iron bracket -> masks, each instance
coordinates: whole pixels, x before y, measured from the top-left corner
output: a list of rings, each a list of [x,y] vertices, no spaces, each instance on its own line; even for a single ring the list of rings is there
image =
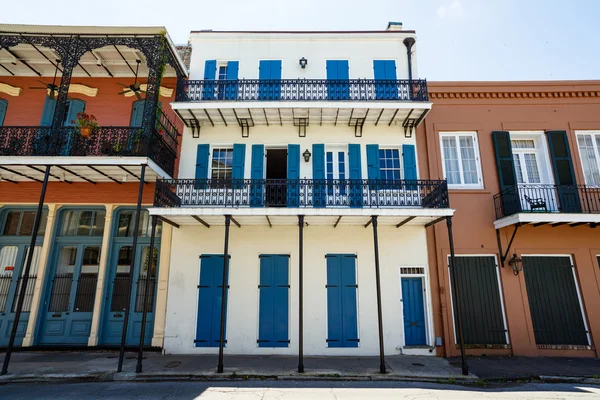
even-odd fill
[[[517,223],[512,234],[511,239],[510,239],[505,253],[503,254],[500,234],[500,230],[496,228],[496,233],[499,252],[499,253],[501,257],[501,267],[505,268],[504,267],[505,260],[506,260],[510,251],[511,246],[515,238],[516,234],[518,230],[521,225],[520,223]]]

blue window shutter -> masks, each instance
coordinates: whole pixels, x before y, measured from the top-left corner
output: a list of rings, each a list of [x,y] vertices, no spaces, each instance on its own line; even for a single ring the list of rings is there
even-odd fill
[[[56,99],[51,99],[48,97],[46,97],[42,114],[41,123],[40,121],[40,126],[52,126],[53,119],[55,107],[56,107]]]
[[[211,343],[213,299],[214,286],[215,264],[212,256],[207,256],[203,255],[201,259],[198,293],[197,325],[196,330],[195,347],[211,347]]]
[[[281,80],[281,74],[282,64],[281,60],[260,60],[259,65],[259,80],[269,81],[259,85],[259,100],[279,100],[281,95],[281,82],[275,82]]]
[[[357,289],[355,263],[356,259],[354,255],[340,255],[341,273],[341,281],[342,287],[341,291],[342,299],[342,347],[358,347],[357,311],[356,296]]]
[[[578,213],[581,212],[581,203],[577,189],[575,177],[571,155],[566,131],[547,131],[546,133],[549,145],[549,151],[552,163],[556,185],[559,185],[557,189],[558,190],[560,210],[562,212]]]
[[[325,168],[325,149],[324,144],[313,144],[312,149],[313,186],[313,206],[317,208],[326,207],[327,191]]]
[[[195,180],[208,180],[209,167],[210,145],[206,144],[199,144],[197,148],[196,168],[195,173]],[[206,187],[206,181],[198,182],[194,185],[196,189],[202,189]]]
[[[271,60],[270,63],[271,63],[270,68],[270,79],[276,80],[280,80],[282,75],[282,61],[280,60]]]
[[[327,76],[327,80],[332,80],[337,82],[331,82],[327,84],[328,94],[328,100],[345,100],[349,99],[349,84],[341,81],[349,81],[349,69],[347,60],[326,60]]]
[[[6,100],[0,99],[0,126],[2,126],[4,122],[5,117],[7,108],[7,104],[8,104]]]
[[[227,65],[227,80],[233,81],[237,81],[238,79],[239,65],[239,61],[229,61]],[[238,92],[238,82],[229,82],[226,86],[224,95],[226,100],[236,100]]]
[[[341,258],[336,255],[328,255],[326,256],[327,266],[327,285],[326,289],[327,293],[327,343],[328,347],[343,347],[343,341],[342,309],[341,292]]]
[[[220,338],[221,309],[222,299],[223,265],[223,255],[216,255],[211,257],[212,261],[214,265],[213,269],[214,273],[213,278],[213,296],[211,326],[211,341],[209,347],[218,347]],[[224,316],[225,322],[225,331],[226,333],[227,310],[227,304],[228,290],[226,290],[225,303],[225,309],[226,311]],[[228,285],[229,265],[229,259],[227,263],[226,280],[226,286]]]
[[[275,302],[274,293],[273,271],[274,267],[274,261],[273,256],[261,256],[260,261],[259,294],[259,330],[258,343],[259,347],[274,347],[274,315],[273,310]]]
[[[373,61],[374,71],[374,79],[377,80],[385,80],[386,78],[386,62],[383,60],[375,60]]]
[[[369,181],[381,179],[380,178],[379,153],[379,148],[378,144],[366,144],[367,155],[368,177]]]
[[[216,72],[216,60],[205,60],[204,81],[211,80],[215,80]],[[211,100],[215,99],[215,93],[216,85],[211,82],[205,82],[204,87],[202,93],[202,98],[205,100]]]
[[[350,207],[362,207],[362,176],[361,153],[361,149],[359,144],[348,144],[349,162],[349,178],[351,181],[349,185],[350,191]]]
[[[237,179],[241,180],[244,179],[245,161],[246,144],[234,144],[233,147],[232,173],[232,179]]]
[[[73,99],[68,101],[68,113],[65,119],[64,126],[76,126],[77,114],[85,111],[86,102],[78,99]]]
[[[274,308],[273,312],[274,332],[274,347],[288,347],[289,335],[288,329],[289,309],[289,257],[285,255],[274,255],[273,273],[274,293]]]
[[[406,144],[402,146],[403,158],[404,180],[417,180],[417,171],[415,149],[415,145],[406,145]]]
[[[227,79],[230,80],[236,80],[238,79],[239,65],[239,61],[229,61],[227,64]]]
[[[326,72],[327,80],[334,80],[338,79],[338,71],[337,60],[326,60]]]
[[[393,100],[398,98],[398,88],[395,82],[391,82],[396,80],[396,69],[394,60],[374,60],[373,64],[374,66],[374,79],[377,80],[390,81],[390,82],[378,83],[375,85],[376,99],[385,100]]]
[[[396,64],[395,60],[386,60],[385,62],[384,60],[385,66],[385,79],[390,80],[397,80]]]
[[[141,100],[142,101],[137,101],[133,103],[131,118],[130,125],[132,127],[140,127],[142,126],[145,101]]]
[[[271,65],[269,60],[260,60],[259,63],[259,79],[262,80],[267,80],[271,78],[271,74],[270,69]]]
[[[300,193],[299,188],[300,170],[300,145],[296,144],[288,144],[288,152],[287,179],[289,180],[287,194],[287,207],[299,207],[299,197]]]
[[[251,177],[252,183],[250,187],[250,203],[252,207],[263,207],[263,199],[264,187],[263,183],[264,175],[264,162],[265,156],[264,149],[264,145],[258,144],[252,145],[251,166]]]

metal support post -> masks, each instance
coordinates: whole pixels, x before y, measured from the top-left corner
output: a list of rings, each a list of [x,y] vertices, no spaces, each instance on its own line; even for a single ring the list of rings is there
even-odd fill
[[[384,354],[384,339],[383,335],[382,312],[381,294],[380,277],[379,252],[378,245],[378,236],[377,227],[378,225],[377,216],[372,216],[371,223],[373,228],[375,261],[376,285],[377,307],[379,339],[380,361],[380,373],[386,373],[386,368]]]
[[[304,215],[298,215],[299,237],[299,323],[299,334],[298,343],[299,347],[298,364],[298,373],[304,373],[303,348],[303,237],[304,219]]]
[[[225,329],[225,317],[227,297],[228,269],[228,265],[229,257],[228,253],[229,241],[229,231],[231,220],[231,215],[225,215],[225,236],[223,258],[222,292],[221,303],[220,329],[219,346],[219,356],[217,373],[223,373],[223,357]]]

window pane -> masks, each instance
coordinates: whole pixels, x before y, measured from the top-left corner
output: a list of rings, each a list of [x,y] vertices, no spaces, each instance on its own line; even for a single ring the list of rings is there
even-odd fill
[[[132,246],[124,246],[120,248],[117,263],[117,269],[113,283],[113,286],[111,302],[111,312],[119,312],[125,310],[128,301],[129,283],[129,275],[131,260]]]
[[[146,288],[146,280],[150,278],[150,285],[148,295],[146,302],[147,306],[146,310],[150,312],[152,311],[154,302],[154,291],[156,279],[156,268],[158,260],[158,250],[155,246],[153,250],[153,256],[152,269],[149,277],[148,274],[150,260],[149,255],[149,247],[144,247],[142,253],[142,259],[143,263],[139,271],[137,282],[137,291],[135,309],[136,312],[143,312],[144,297]]]
[[[76,232],[77,223],[79,212],[71,210],[63,213],[63,216],[61,234],[63,236],[74,236]]]
[[[34,222],[36,211],[23,211],[22,214],[21,222],[18,235],[21,236],[28,236],[32,235]]]
[[[459,139],[461,151],[461,155],[464,178],[464,184],[478,184],[478,177],[474,145],[473,136],[460,136]]]
[[[14,271],[18,248],[17,246],[5,246],[0,249],[0,312],[4,312],[12,279],[12,275]]]
[[[443,155],[446,174],[446,178],[449,184],[461,184],[460,171],[459,169],[458,156],[455,137],[442,137]]]
[[[534,149],[535,147],[535,141],[532,139],[520,139],[516,140],[511,140],[511,144],[513,149],[527,149],[525,148]]]
[[[94,224],[92,230],[92,236],[103,236],[104,231],[105,219],[105,211],[97,211],[95,214]]]
[[[96,246],[89,246],[84,249],[83,259],[81,272],[78,279],[76,295],[75,299],[74,312],[93,312],[95,296],[100,259],[100,248]]]
[[[528,179],[528,183],[541,183],[537,162],[536,157],[534,153],[525,153],[524,158]]]
[[[29,277],[25,291],[24,301],[22,308],[22,312],[30,312],[38,269],[40,261],[41,251],[41,246],[35,246],[33,254],[32,262],[29,273]],[[17,283],[17,288],[15,293],[20,293],[22,285],[22,280],[25,274],[25,269],[27,257],[29,256],[29,245],[26,250],[25,257],[22,262],[20,276]],[[18,300],[18,296],[14,296],[12,308],[12,312],[16,312]]]
[[[130,227],[132,224],[133,219],[134,211],[121,211],[119,214],[118,226],[117,231],[117,237],[124,237],[131,236]]]
[[[522,168],[520,162],[519,155],[517,154],[513,154],[513,158],[515,170],[516,180],[517,178],[517,183],[524,183],[523,173]]]
[[[592,135],[578,135],[577,139],[582,160],[585,180],[587,184],[594,185],[600,185],[600,173],[592,139]],[[597,137],[595,142],[598,142],[599,137]]]
[[[3,235],[16,235],[19,224],[20,216],[21,216],[21,212],[17,211],[12,211],[8,213],[7,214],[6,221],[5,223]]]
[[[77,254],[77,247],[73,246],[65,246],[60,249],[58,262],[52,284],[52,288],[48,311],[51,312],[64,312],[69,311],[69,307],[71,288]]]
[[[92,224],[94,211],[81,211],[78,225],[77,234],[79,236],[89,236],[90,234],[90,229]]]
[[[213,156],[211,174],[212,179],[231,179],[232,162],[233,154],[233,149],[213,149]]]
[[[387,149],[383,150],[380,150],[380,166],[381,178],[387,180],[396,180],[401,179],[400,158],[400,153],[398,149]]]

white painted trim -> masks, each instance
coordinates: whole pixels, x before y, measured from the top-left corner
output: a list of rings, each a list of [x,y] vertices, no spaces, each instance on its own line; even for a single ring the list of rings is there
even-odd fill
[[[579,136],[591,135],[592,139],[592,145],[596,159],[596,165],[600,170],[600,149],[599,149],[594,136],[600,135],[600,130],[576,130],[575,133],[576,140],[579,153],[579,161],[581,165],[582,171],[584,174],[584,180],[587,185],[593,185],[593,183],[588,182],[585,171],[585,167],[583,163],[581,148],[579,144]]]
[[[473,138],[473,142],[476,161],[476,165],[479,183],[475,184],[466,184],[462,183],[458,184],[452,184],[448,183],[448,189],[483,189],[484,187],[478,136],[476,131],[453,131],[451,132],[439,132],[440,155],[444,179],[447,179],[446,168],[444,154],[443,137],[451,137],[455,139],[460,177],[462,182],[464,179],[464,175],[459,137],[462,136],[470,136]]]
[[[428,110],[432,108],[432,102],[416,102],[394,101],[379,102],[367,101],[284,101],[243,101],[211,100],[209,101],[179,102],[174,102],[170,103],[173,110],[202,110],[206,109],[210,110],[215,109],[262,109],[266,108],[283,109],[317,108],[318,109],[387,109],[407,109]]]
[[[550,223],[557,223],[561,222],[572,223],[576,223],[580,222],[587,223],[600,223],[600,214],[558,213],[519,213],[493,221],[495,229],[498,229],[519,223],[524,223],[524,224],[545,222]]]

